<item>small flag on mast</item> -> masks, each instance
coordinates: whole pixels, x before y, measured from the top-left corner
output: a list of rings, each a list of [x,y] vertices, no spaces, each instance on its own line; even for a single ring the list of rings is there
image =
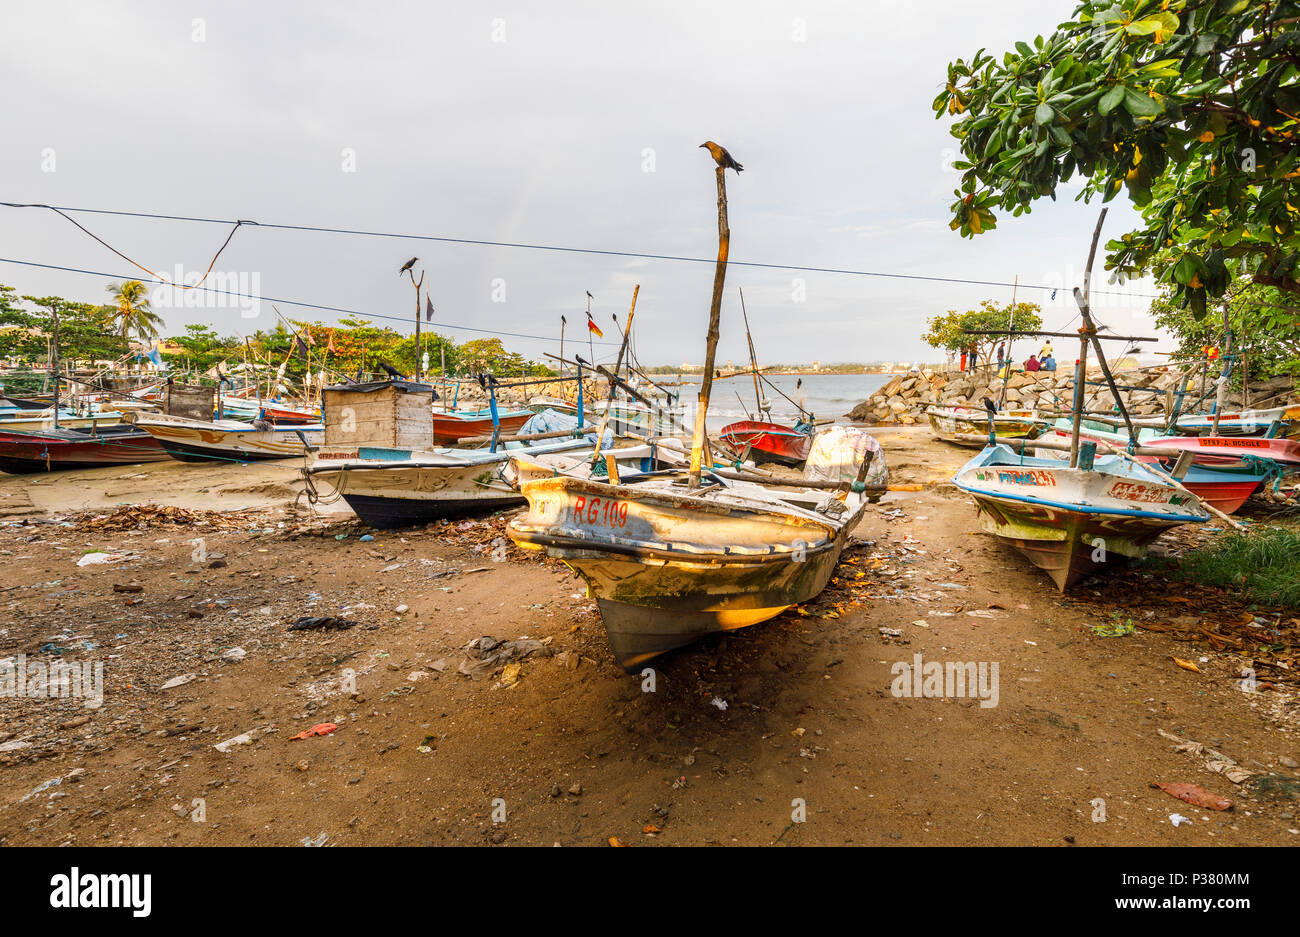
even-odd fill
[[[431,322],[434,314],[434,308],[432,305],[431,298],[426,295],[426,307],[425,311],[426,317],[426,322]]]
[[[587,314],[588,320],[588,325],[589,331],[598,337],[603,337],[603,332],[596,324],[589,313]]]

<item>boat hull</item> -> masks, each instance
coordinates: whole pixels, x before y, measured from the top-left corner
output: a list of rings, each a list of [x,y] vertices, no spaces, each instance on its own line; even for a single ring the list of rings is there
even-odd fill
[[[304,474],[313,482],[318,479],[335,489],[365,524],[384,529],[426,524],[437,519],[491,511],[524,503],[524,496],[505,476],[510,457],[566,452],[594,445],[592,437],[549,442],[538,446],[488,451],[443,448],[435,451],[404,450],[381,447],[324,448],[317,452]]]
[[[494,510],[523,503],[524,498],[519,492],[508,487],[497,474],[501,463],[443,466],[400,464],[384,467],[358,462],[345,462],[335,466],[315,465],[311,476],[328,484],[338,492],[363,522],[376,528],[387,529],[419,525],[442,518]]]
[[[1145,554],[1150,543],[1163,532],[1184,523],[1203,523],[1210,517],[1194,495],[1166,483],[1146,468],[1109,456],[1097,461],[1095,470],[1073,469],[1056,459],[1017,456],[1005,445],[987,448],[959,471],[953,483],[973,496],[986,531],[1021,552],[1029,561],[1049,575],[1061,593],[1092,573],[1122,565]]]
[[[750,458],[757,462],[771,462],[794,467],[802,466],[807,459],[812,445],[812,435],[782,425],[758,421],[740,421],[723,427],[719,435],[722,442],[737,456],[748,450]]]
[[[1181,481],[1183,485],[1205,503],[1226,514],[1234,514],[1271,475],[1239,462],[1231,464],[1217,462],[1209,465],[1193,464]],[[1088,428],[1081,430],[1080,441],[1102,442],[1117,448],[1124,448],[1128,441],[1121,435]],[[1053,428],[1044,433],[1039,439],[1067,444],[1072,436],[1061,428]],[[1136,456],[1137,461],[1149,464],[1163,462],[1166,471],[1171,470],[1176,457],[1171,448],[1170,457],[1162,460],[1154,456]],[[1063,450],[1035,449],[1035,456],[1064,461],[1068,456]]]
[[[531,510],[506,528],[514,543],[561,559],[581,577],[600,608],[613,656],[629,672],[658,656],[715,633],[746,627],[771,619],[789,607],[813,598],[826,586],[850,533],[861,516],[864,500],[835,523],[802,511],[784,514],[762,504],[717,503],[685,493],[638,490],[638,486],[614,486],[569,478],[550,478],[523,485]]]
[[[172,458],[185,462],[235,461],[242,462],[284,459],[302,456],[306,450],[303,438],[310,444],[318,445],[324,437],[319,425],[288,429],[275,428],[260,430],[250,426],[228,425],[181,420],[136,419],[136,425],[151,434]]]
[[[985,442],[971,442],[958,437],[971,434],[987,437],[989,429],[987,413],[973,408],[937,408],[931,407],[926,412],[932,431],[941,439],[957,445],[980,448]],[[1012,411],[997,414],[994,418],[995,433],[1000,437],[1033,439],[1037,436],[1044,424],[1032,411]]]
[[[494,428],[490,415],[481,415],[467,416],[449,412],[433,411],[433,443],[437,445],[454,445],[462,438],[477,436],[490,436]],[[499,413],[499,423],[502,435],[512,434],[533,416],[532,411]]]
[[[83,438],[49,434],[28,434],[0,431],[0,470],[15,475],[69,469],[85,469],[113,465],[135,464],[165,460],[168,456],[151,436],[144,432],[123,433],[101,436],[88,434]]]
[[[1300,441],[1290,439],[1234,436],[1178,436],[1145,440],[1142,445],[1192,451],[1196,462],[1208,465],[1240,465],[1244,457],[1273,461],[1281,464],[1295,466],[1300,464]]]

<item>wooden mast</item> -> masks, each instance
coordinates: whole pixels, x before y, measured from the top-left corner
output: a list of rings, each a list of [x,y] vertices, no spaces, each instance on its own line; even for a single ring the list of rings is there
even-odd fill
[[[706,342],[706,352],[702,382],[698,399],[691,454],[688,488],[699,488],[704,455],[707,447],[706,424],[707,410],[712,384],[716,351],[719,335],[720,313],[729,249],[729,233],[725,179],[725,167],[720,160],[716,170],[719,240],[719,245]]]
[[[604,413],[598,426],[595,447],[593,453],[592,463],[594,466],[601,456],[601,441],[608,424],[617,389],[617,379],[629,341],[639,290],[639,283],[634,288],[631,306],[615,366],[610,381],[609,392]],[[584,415],[580,412],[577,417],[577,424],[580,428],[584,422]]]
[[[752,376],[756,398],[756,414],[760,420],[763,416],[763,402],[760,385],[755,349],[747,317],[747,313],[743,297],[743,288],[738,288],[742,307],[742,313],[746,331],[746,335],[751,361]]]
[[[1092,329],[1088,307],[1091,273],[1097,245],[1101,231],[1108,209],[1103,207],[1094,231],[1084,275],[1084,286],[1081,302],[1076,288],[1076,300],[1080,305],[1083,317],[1083,327],[1079,330],[1081,343],[1078,362],[1076,366],[1070,452],[1070,468],[1077,468],[1079,457],[1080,434],[1086,382],[1089,334]]]

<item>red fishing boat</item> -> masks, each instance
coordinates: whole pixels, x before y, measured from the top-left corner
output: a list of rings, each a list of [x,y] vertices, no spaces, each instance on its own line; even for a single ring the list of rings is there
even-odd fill
[[[490,436],[494,429],[490,410],[468,411],[433,411],[434,443],[440,445],[455,445],[461,438],[475,436]],[[498,419],[502,435],[512,434],[534,415],[531,411],[524,410],[516,411],[498,411]]]
[[[768,422],[745,420],[729,424],[720,430],[720,441],[737,456],[745,456],[757,462],[774,462],[795,467],[803,465],[809,454],[812,443],[812,434],[799,429]]]
[[[278,405],[270,403],[265,403],[262,408],[265,420],[273,423],[289,425],[308,424],[319,424],[321,419],[319,410],[308,410]]]
[[[62,428],[36,432],[0,431],[0,470],[15,474],[26,474],[63,469],[79,469],[167,460],[169,456],[149,433],[128,424],[115,424],[91,429]]]

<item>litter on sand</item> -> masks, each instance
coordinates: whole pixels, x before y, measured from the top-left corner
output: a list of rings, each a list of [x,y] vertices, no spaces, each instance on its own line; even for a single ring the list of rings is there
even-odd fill
[[[338,725],[334,723],[321,723],[293,736],[288,740],[304,740],[313,737],[329,735],[338,729]]]

